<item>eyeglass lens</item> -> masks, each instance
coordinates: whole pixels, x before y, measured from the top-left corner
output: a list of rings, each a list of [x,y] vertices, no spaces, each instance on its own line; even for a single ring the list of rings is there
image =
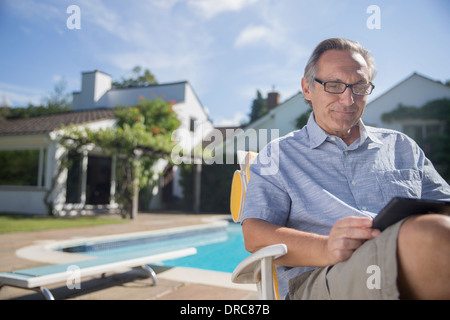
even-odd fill
[[[328,83],[324,83],[324,89],[329,92],[332,93],[342,93],[346,90],[347,86],[346,84],[338,82],[326,82]],[[365,95],[370,94],[372,90],[372,86],[369,84],[355,84],[349,86],[351,89],[353,94],[358,95]]]

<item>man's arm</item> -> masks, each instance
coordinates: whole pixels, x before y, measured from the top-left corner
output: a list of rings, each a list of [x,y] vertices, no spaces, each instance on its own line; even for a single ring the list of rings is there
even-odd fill
[[[332,228],[329,235],[325,236],[301,231],[277,225],[260,219],[250,218],[245,220],[242,225],[246,250],[250,252],[254,252],[266,246],[274,244],[282,243],[286,244],[288,251],[286,255],[276,260],[276,264],[293,267],[306,266],[315,266],[317,267],[331,265],[349,258],[357,248],[363,244],[366,240],[374,238],[379,235],[379,230],[371,229],[372,221],[370,218],[358,217],[348,217],[337,221]]]

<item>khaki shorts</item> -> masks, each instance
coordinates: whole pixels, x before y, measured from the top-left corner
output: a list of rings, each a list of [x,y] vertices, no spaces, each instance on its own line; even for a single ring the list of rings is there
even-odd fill
[[[399,299],[399,293],[397,285],[397,240],[400,227],[404,219],[382,232],[377,238],[367,241],[359,248],[354,252],[350,259],[340,262],[333,266],[321,267],[309,272],[304,273],[297,277],[289,280],[289,299],[318,299],[322,300],[337,299]]]

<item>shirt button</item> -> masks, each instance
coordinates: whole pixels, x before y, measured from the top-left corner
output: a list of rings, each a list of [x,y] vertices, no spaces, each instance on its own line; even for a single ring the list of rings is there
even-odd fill
[[[354,187],[356,184],[356,182],[355,181],[351,181],[351,183]]]
[[[344,155],[348,155],[348,151],[344,151]]]
[[[367,211],[367,207],[363,207],[361,208],[363,211]]]

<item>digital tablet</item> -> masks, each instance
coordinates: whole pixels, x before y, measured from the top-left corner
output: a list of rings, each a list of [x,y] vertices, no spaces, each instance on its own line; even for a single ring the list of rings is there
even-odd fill
[[[450,215],[450,202],[448,201],[429,200],[421,199],[415,199],[395,197],[385,206],[373,220],[373,228],[378,229],[382,231],[391,225],[409,216],[431,213],[440,213]]]

